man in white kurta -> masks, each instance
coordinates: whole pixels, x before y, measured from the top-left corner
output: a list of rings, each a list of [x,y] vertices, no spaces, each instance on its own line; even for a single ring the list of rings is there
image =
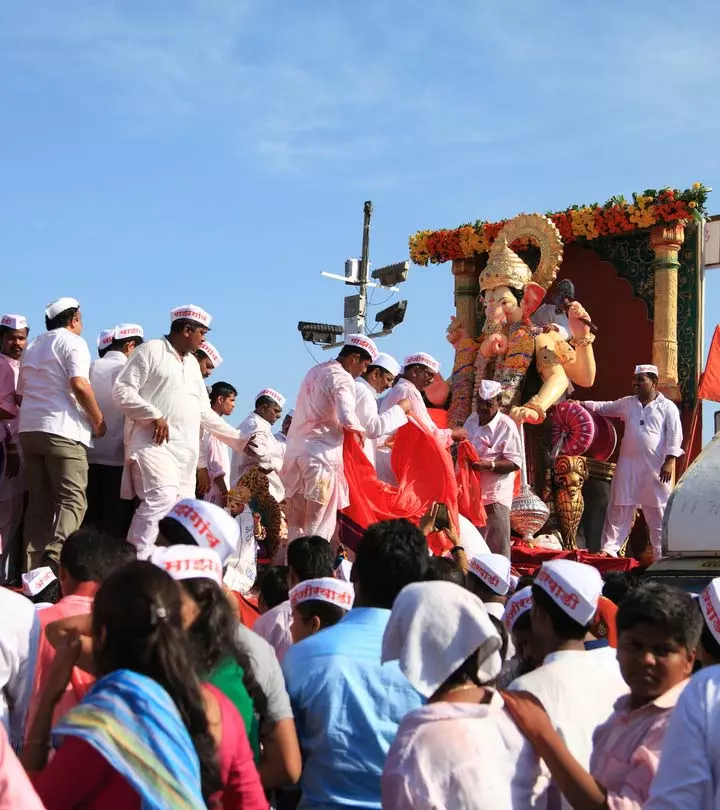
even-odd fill
[[[149,554],[157,537],[158,523],[180,498],[194,497],[201,427],[232,446],[240,446],[241,435],[212,410],[198,362],[193,353],[201,343],[209,327],[211,315],[195,305],[186,305],[173,310],[170,334],[165,339],[147,341],[135,351],[116,381],[113,397],[126,416],[125,449],[126,463],[123,479],[123,498],[137,496],[141,502],[133,518],[128,537],[143,558]]]
[[[301,385],[288,438],[283,475],[286,490],[288,530],[290,541],[301,535],[319,535],[331,542],[337,525],[337,511],[349,505],[349,494],[343,466],[344,429],[352,431],[362,439],[365,434],[356,413],[355,379],[365,372],[378,353],[373,341],[363,335],[349,335],[338,358],[316,366],[307,374]]]
[[[94,440],[93,447],[87,449],[88,465],[88,485],[87,492],[88,506],[83,525],[123,538],[127,535],[133,512],[133,503],[120,497],[124,457],[124,437],[125,415],[113,399],[114,384],[132,352],[143,342],[143,329],[139,324],[125,323],[114,328],[108,348],[101,358],[91,364],[90,379],[98,404],[104,415],[107,428],[104,437]]]
[[[523,463],[521,438],[516,423],[500,410],[501,384],[495,381],[483,380],[480,385],[476,402],[476,411],[465,422],[468,440],[472,443],[481,460],[472,466],[479,472],[483,503],[486,509],[487,519],[484,535],[487,543],[494,553],[510,556],[511,540],[510,514],[513,500],[515,473]]]
[[[241,424],[238,429],[245,436],[249,436],[248,443],[241,451],[235,450],[232,455],[231,476],[232,487],[236,485],[239,479],[252,468],[259,468],[267,475],[270,495],[279,503],[285,499],[285,491],[280,477],[285,453],[285,446],[281,444],[272,432],[272,428],[281,415],[285,402],[285,397],[274,389],[266,388],[259,392],[255,398],[255,409]]]
[[[17,389],[21,357],[26,345],[29,331],[27,322],[23,315],[7,314],[0,317],[0,443],[3,447],[0,451],[0,583],[12,579],[20,572],[22,551],[19,536],[19,529],[22,521],[27,485],[18,436],[19,412]]]
[[[386,410],[380,415],[378,410],[377,395],[382,394],[391,387],[402,369],[399,364],[390,354],[380,353],[376,359],[366,372],[355,380],[356,392],[356,411],[359,422],[365,430],[365,437],[363,447],[365,454],[374,466],[376,462],[376,447],[379,440],[395,431],[407,423],[407,413],[410,409],[410,400],[404,399]]]
[[[202,430],[200,455],[205,461],[210,481],[210,489],[204,494],[203,499],[222,507],[227,505],[227,494],[232,485],[231,480],[231,472],[230,449],[225,442],[208,431]],[[230,416],[234,411],[237,394],[237,390],[227,382],[216,382],[209,393],[212,410],[221,417]]]
[[[600,402],[587,401],[582,403],[587,409],[607,417],[620,418],[624,424],[624,434],[611,490],[610,501],[603,530],[602,551],[616,557],[631,530],[636,508],[641,508],[647,524],[655,557],[660,558],[662,551],[661,536],[664,511],[670,495],[675,466],[675,459],[682,455],[682,427],[677,406],[657,390],[658,368],[652,365],[640,365],[636,368],[633,383],[634,395],[616,401]]]
[[[382,415],[403,400],[408,400],[410,404],[409,414],[423,427],[431,433],[443,447],[449,448],[454,442],[465,438],[465,429],[440,429],[431,418],[421,393],[428,387],[440,370],[440,363],[427,353],[418,353],[405,358],[402,374],[393,387],[383,398],[379,410]],[[386,439],[385,447],[378,443],[376,458],[378,477],[389,484],[397,484],[392,468],[390,443]]]

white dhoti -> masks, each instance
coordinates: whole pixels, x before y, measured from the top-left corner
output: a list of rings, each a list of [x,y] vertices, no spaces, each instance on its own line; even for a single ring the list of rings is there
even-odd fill
[[[349,494],[347,482],[344,474],[342,460],[324,459],[317,456],[303,455],[296,458],[284,468],[284,475],[286,491],[288,534],[289,542],[300,536],[307,535],[319,535],[331,542],[337,526],[337,511],[349,505]]]
[[[603,529],[602,546],[602,551],[614,556],[618,555],[632,528],[633,520],[637,507],[611,504],[608,508]],[[665,506],[659,507],[655,505],[641,505],[640,508],[644,515],[655,557],[660,558],[662,551],[661,534]]]

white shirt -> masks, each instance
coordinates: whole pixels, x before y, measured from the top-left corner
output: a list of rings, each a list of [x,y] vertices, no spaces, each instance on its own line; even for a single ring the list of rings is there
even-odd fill
[[[199,453],[200,427],[231,445],[242,445],[241,435],[212,410],[197,358],[190,354],[181,357],[166,339],[146,341],[134,351],[115,383],[113,398],[126,416],[125,442],[126,462],[138,463],[146,491],[163,486],[177,486],[181,497],[194,497],[196,472]],[[168,421],[169,441],[160,445],[153,444],[154,420],[163,417]],[[123,481],[123,497],[132,497],[133,491],[130,476],[126,474]]]
[[[670,485],[660,481],[659,474],[666,457],[670,455],[676,457],[682,455],[682,429],[678,407],[659,392],[655,399],[643,406],[635,395],[615,401],[605,402],[582,402],[587,409],[607,417],[615,417],[622,420],[625,428],[611,491],[611,503],[617,506],[634,506],[665,507],[671,491]]]
[[[9,414],[15,414],[14,418],[0,420],[0,445],[13,443],[19,454],[21,465],[19,474],[12,478],[7,478],[5,474],[7,459],[7,454],[2,454],[3,458],[0,462],[0,503],[14,498],[27,490],[27,484],[20,443],[17,439],[19,420],[19,409],[16,398],[20,361],[0,354],[0,407]]]
[[[659,767],[651,786],[650,795],[643,810],[720,810],[720,666],[712,666],[693,675],[676,704],[664,739]]]
[[[62,437],[91,446],[91,428],[89,419],[77,401],[70,387],[70,380],[75,377],[89,380],[91,359],[88,346],[84,339],[64,328],[60,328],[41,334],[29,343],[25,351],[21,363],[17,393],[24,398],[20,410],[19,432],[44,432]]]
[[[602,651],[567,650],[553,653],[546,657],[541,667],[517,679],[510,684],[509,689],[530,692],[542,703],[555,727],[563,738],[570,752],[585,770],[589,770],[593,736],[596,728],[607,720],[612,713],[617,699],[629,691],[622,677],[616,660]],[[563,808],[571,810],[570,804],[563,798]]]
[[[289,600],[279,604],[262,615],[256,620],[253,626],[253,630],[270,644],[274,649],[279,662],[282,663],[287,650],[292,645],[292,637],[290,631],[292,620],[292,611]]]
[[[270,495],[278,502],[282,502],[286,494],[280,477],[285,453],[285,445],[280,443],[272,431],[270,423],[254,411],[239,425],[238,430],[256,445],[256,457],[239,450],[233,451],[230,472],[233,487],[248,470],[257,467],[269,472],[267,475]]]
[[[23,741],[25,723],[34,680],[36,655],[40,632],[40,626],[34,604],[26,598],[5,588],[0,588],[0,720],[4,725],[13,746],[18,751]]]
[[[202,498],[217,505],[224,506],[221,490],[216,483],[216,479],[222,478],[227,489],[231,489],[230,476],[230,448],[219,439],[203,429],[202,433],[199,466],[206,465],[211,482],[210,491]]]
[[[502,697],[493,690],[488,704],[438,702],[429,704],[406,715],[389,750],[382,776],[382,805],[393,810],[425,810],[431,808],[462,808],[466,810],[522,810],[545,808],[548,779],[542,775],[537,757],[504,708]]]
[[[398,405],[390,407],[380,416],[375,391],[364,378],[360,377],[355,380],[356,394],[356,413],[359,421],[365,430],[365,436],[363,447],[365,454],[374,466],[375,462],[377,441],[386,435],[393,433],[407,422],[407,417],[402,408]]]
[[[123,444],[125,420],[123,412],[114,401],[112,394],[115,381],[127,362],[127,358],[124,353],[116,351],[108,351],[104,357],[93,362],[90,371],[90,381],[99,407],[104,416],[107,430],[103,437],[94,440],[94,446],[88,450],[88,463],[112,466],[124,466],[124,444]]]
[[[503,459],[512,462],[520,468],[523,462],[521,438],[516,423],[507,415],[499,411],[487,425],[480,425],[477,414],[470,414],[464,425],[469,439],[482,460],[495,461]],[[501,474],[490,471],[482,471],[480,476],[483,504],[498,503],[508,508],[512,507],[515,474]]]
[[[542,328],[546,326],[553,325],[558,326],[558,332],[564,340],[569,340],[570,334],[569,320],[566,314],[561,312],[557,313],[555,304],[543,304],[531,315],[531,320],[534,325]]]

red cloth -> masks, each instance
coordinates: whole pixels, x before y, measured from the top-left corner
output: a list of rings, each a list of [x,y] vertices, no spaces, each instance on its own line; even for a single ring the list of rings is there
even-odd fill
[[[533,547],[523,544],[515,543],[511,550],[511,559],[513,567],[523,574],[533,575],[543,562],[554,559],[570,559],[591,565],[599,570],[601,574],[611,571],[627,572],[639,565],[638,561],[632,558],[616,558],[593,554],[584,550],[568,551],[556,551]]]
[[[236,602],[241,623],[248,628],[252,629],[256,621],[260,614],[257,605],[257,600],[255,597],[245,596],[236,591],[232,591],[234,597]]]
[[[476,448],[468,441],[463,441],[458,445],[457,464],[458,504],[459,512],[475,526],[480,527],[485,526],[487,521],[486,511],[482,501],[482,493],[479,473],[472,469],[471,464],[480,460]]]
[[[438,442],[434,436],[412,420],[396,432],[391,461],[398,485],[392,486],[378,480],[375,470],[353,435],[346,432],[344,444],[344,469],[349,488],[350,504],[342,513],[355,528],[365,529],[374,523],[384,520],[404,518],[417,524],[434,502],[446,503],[452,523],[458,525],[458,493],[451,455]],[[440,555],[452,545],[445,535],[439,532],[428,537],[428,543],[434,554]]]
[[[437,427],[441,429],[447,429],[450,427],[449,422],[449,412],[443,409],[428,407],[428,414]]]
[[[720,324],[715,329],[709,350],[705,370],[702,375],[698,391],[698,398],[702,400],[710,400],[716,402],[720,402]]]

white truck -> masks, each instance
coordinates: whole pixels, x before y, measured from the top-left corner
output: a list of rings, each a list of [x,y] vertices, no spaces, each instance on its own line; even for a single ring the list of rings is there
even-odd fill
[[[650,579],[675,585],[694,593],[699,593],[713,577],[720,577],[720,432],[701,452],[681,478],[670,497],[665,513],[663,525],[663,559],[650,566],[643,575],[643,579]]]

